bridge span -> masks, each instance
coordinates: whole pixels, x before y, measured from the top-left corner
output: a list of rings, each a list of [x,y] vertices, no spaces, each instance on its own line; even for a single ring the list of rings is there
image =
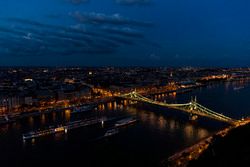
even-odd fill
[[[133,92],[125,94],[119,96],[117,97],[121,98],[134,101],[143,102],[156,105],[165,107],[169,108],[183,111],[190,114],[192,116],[198,116],[207,117],[216,120],[224,122],[235,125],[236,124],[240,122],[240,120],[236,120],[224,115],[213,111],[209,109],[198,103],[197,102],[196,100],[192,100],[188,103],[178,104],[172,104],[156,101],[148,98],[141,95],[135,91],[133,91]]]

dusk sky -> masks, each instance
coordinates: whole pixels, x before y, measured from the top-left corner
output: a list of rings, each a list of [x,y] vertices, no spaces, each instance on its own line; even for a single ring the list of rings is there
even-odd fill
[[[198,66],[212,67],[217,66],[223,66],[227,67],[236,66],[248,66],[250,61],[250,0],[0,0],[0,66],[22,65],[53,66],[102,66],[106,65],[111,66]]]

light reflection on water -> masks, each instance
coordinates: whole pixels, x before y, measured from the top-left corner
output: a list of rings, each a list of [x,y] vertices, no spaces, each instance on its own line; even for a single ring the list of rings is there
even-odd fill
[[[176,121],[172,119],[172,120],[169,121],[169,125],[168,126],[171,132],[173,132],[177,129],[179,128],[178,122],[176,122]]]
[[[113,104],[113,109],[116,110],[117,110],[117,104],[116,100]]]
[[[204,128],[198,127],[197,125],[193,125],[193,124],[189,122],[183,123],[184,122],[181,123],[177,120],[174,119],[170,117],[165,117],[162,115],[157,115],[153,112],[147,111],[140,110],[142,111],[140,111],[135,108],[129,108],[130,111],[136,112],[136,111],[141,113],[138,114],[139,118],[142,122],[147,124],[152,128],[163,131],[167,133],[169,133],[167,132],[173,133],[177,131],[183,131],[184,136],[185,140],[186,140],[191,143],[195,140],[204,138],[208,136],[209,136],[210,132]]]
[[[70,121],[71,111],[72,110],[65,110],[65,121],[68,122]]]
[[[44,126],[46,122],[46,118],[45,114],[42,114],[41,117],[41,125],[43,125]]]
[[[199,138],[203,138],[207,137],[209,132],[205,129],[203,129],[199,128],[198,131],[198,136]]]
[[[193,140],[194,136],[194,127],[191,125],[189,124],[185,126],[184,129],[185,138],[188,140],[191,140],[189,141]]]
[[[169,110],[140,104],[127,105],[132,102],[126,100],[97,105],[98,110],[93,112],[91,116],[120,113],[134,115],[139,119],[138,123],[123,130],[118,135],[106,140],[90,143],[88,143],[82,139],[90,133],[98,133],[95,137],[99,135],[98,128],[94,127],[86,128],[81,128],[75,131],[66,134],[60,133],[52,136],[30,141],[31,145],[40,148],[49,147],[41,142],[45,140],[53,146],[60,142],[67,142],[67,148],[62,144],[61,152],[54,151],[58,156],[68,151],[72,153],[72,158],[76,154],[88,156],[85,154],[96,155],[95,159],[102,159],[100,156],[107,157],[107,161],[115,154],[102,148],[109,150],[113,149],[125,157],[131,155],[136,157],[136,151],[141,150],[140,154],[145,157],[149,155],[153,154],[155,158],[151,157],[152,161],[158,160],[156,157],[161,157],[173,154],[176,151],[193,144],[201,139],[207,137],[219,129],[212,123],[208,126],[199,124],[199,122],[192,123],[187,120],[183,120],[179,116],[168,114]],[[197,95],[199,102],[215,111],[219,111],[227,114],[230,116],[235,117],[245,113],[250,113],[250,103],[247,103],[250,93],[248,83],[240,81],[232,84],[227,82],[223,85],[211,85],[206,88],[201,88],[197,89],[193,92],[178,95],[174,94],[163,94],[150,97],[155,98],[160,101],[175,102],[187,102],[191,96]],[[85,118],[85,113],[77,115],[71,114],[70,109],[63,112],[54,112],[48,115],[44,114],[38,117],[29,117],[24,121],[14,124],[1,126],[0,131],[0,146],[6,144],[6,138],[10,139],[7,144],[11,145],[20,139],[22,133],[34,128],[40,128],[44,126],[57,125],[67,122]],[[240,86],[245,88],[236,90],[233,88]],[[88,161],[88,159],[83,156],[81,160]],[[12,131],[19,134],[13,136]],[[101,128],[105,129],[106,124],[104,124]],[[238,106],[234,107],[232,101]],[[26,150],[26,145],[22,149]],[[99,151],[103,155],[98,155]],[[147,163],[147,160],[141,164]],[[137,161],[141,161],[139,157]],[[120,143],[125,143],[124,146]],[[244,103],[244,105],[238,105]]]
[[[165,120],[163,116],[160,116],[158,120],[159,120],[158,123],[158,127],[159,125],[160,129],[162,129],[166,128],[166,122],[167,124],[166,118]]]
[[[54,111],[52,114],[52,121],[55,122],[56,120],[56,113]]]
[[[32,146],[34,146],[36,142],[36,139],[32,138],[34,139],[31,139]]]
[[[28,120],[30,128],[31,127],[35,126],[34,125],[34,118],[33,117],[29,117]]]

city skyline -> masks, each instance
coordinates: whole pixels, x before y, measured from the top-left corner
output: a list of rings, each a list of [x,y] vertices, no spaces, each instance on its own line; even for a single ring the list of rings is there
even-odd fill
[[[250,26],[248,16],[250,13],[248,10],[249,2],[243,0],[235,2],[221,1],[216,1],[202,2],[194,0],[188,2],[182,1],[138,0],[109,0],[105,1],[95,0],[45,0],[41,1],[23,0],[11,0],[0,2],[0,66],[169,66],[176,67],[185,66],[208,67],[231,67],[248,66],[249,56],[249,44],[250,34],[248,30]]]

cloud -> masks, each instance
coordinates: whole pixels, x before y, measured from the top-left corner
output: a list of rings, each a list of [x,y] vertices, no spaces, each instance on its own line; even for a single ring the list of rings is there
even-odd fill
[[[78,11],[75,12],[71,13],[70,12],[70,16],[74,18],[77,21],[81,23],[89,24],[93,24],[110,25],[121,25],[136,26],[145,27],[149,27],[153,25],[151,22],[147,22],[134,20],[127,18],[123,17],[119,14],[108,15],[101,13],[94,13],[96,12],[88,13],[82,13]]]
[[[0,27],[0,32],[4,34],[10,34],[21,35],[25,35],[25,34],[16,30],[11,29],[13,28]]]
[[[58,25],[54,25],[41,23],[36,21],[30,20],[19,18],[7,18],[6,20],[10,22],[12,22],[20,24],[22,26],[23,24],[27,28],[28,25],[31,29],[29,30],[34,30],[38,28],[38,30],[44,28],[42,29],[57,30],[63,32],[74,33],[84,35],[99,35],[94,33],[95,32],[86,31],[80,28],[79,29],[71,27],[64,26]],[[44,30],[43,30],[39,32],[44,32]],[[35,27],[37,28],[34,28]]]
[[[13,17],[11,18],[1,19],[7,23],[0,26],[0,49],[7,50],[9,54],[17,56],[40,56],[47,55],[60,56],[77,55],[81,56],[100,55],[108,56],[118,52],[119,48],[123,48],[126,46],[133,46],[142,43],[145,39],[144,33],[140,29],[150,28],[153,24],[149,22],[124,17],[119,14],[113,14],[109,15],[102,13],[90,12],[92,13],[82,13],[77,11],[69,14],[70,17],[76,20],[76,25],[60,25],[44,23],[32,20]],[[88,2],[88,0],[66,0],[66,1],[77,4]],[[61,17],[60,15],[49,15],[47,16],[55,19]]]
[[[136,45],[141,38],[144,38],[144,34],[138,30],[122,24],[102,25],[98,26],[90,24],[86,25],[81,24],[65,26],[49,24],[46,24],[36,21],[19,18],[8,18],[4,21],[7,22],[0,27],[0,48],[10,55],[19,56],[43,56],[47,55],[60,56],[76,55],[80,56],[93,55],[103,55],[107,56],[116,53],[119,49],[121,47],[132,45]]]
[[[142,38],[145,36],[142,33],[134,29],[127,27],[118,28],[116,27],[103,27],[102,30],[107,33],[114,34],[121,36],[136,38]]]
[[[145,5],[150,3],[152,1],[150,0],[116,0],[115,2],[122,5]]]

